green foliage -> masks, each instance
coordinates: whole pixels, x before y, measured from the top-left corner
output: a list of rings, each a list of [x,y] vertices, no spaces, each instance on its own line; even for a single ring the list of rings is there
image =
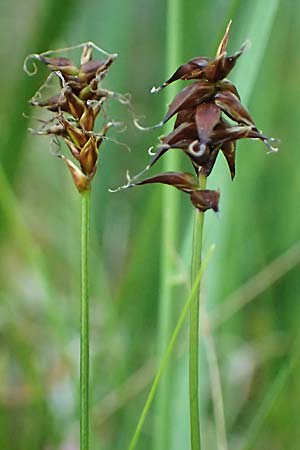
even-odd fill
[[[21,69],[24,55],[90,40],[119,55],[106,86],[118,92],[132,92],[134,110],[145,117],[142,122],[151,125],[158,122],[166,110],[163,95],[150,96],[150,88],[164,81],[166,6],[160,2],[100,2],[90,0],[78,8],[77,2],[30,1],[30,7],[14,0],[5,4],[1,20],[1,132],[0,215],[1,219],[0,328],[0,448],[4,450],[39,450],[75,448],[78,441],[79,310],[80,262],[80,198],[73,188],[71,178],[57,158],[52,158],[49,140],[27,135],[28,122],[20,114],[29,112],[26,102],[39,85],[39,77],[28,78]],[[233,73],[258,127],[281,141],[279,154],[266,155],[264,146],[258,142],[238,143],[237,177],[232,184],[220,158],[210,184],[221,189],[220,216],[208,211],[205,229],[207,248],[213,243],[218,244],[204,279],[206,307],[211,321],[223,391],[228,444],[231,450],[246,448],[284,450],[297,450],[300,434],[298,423],[299,362],[291,348],[299,329],[299,248],[289,253],[274,266],[269,264],[299,241],[300,217],[297,207],[300,187],[298,171],[300,118],[298,104],[300,63],[298,45],[300,37],[300,5],[292,1],[215,1],[185,2],[180,26],[183,31],[182,60],[201,54],[213,55],[229,17],[233,19],[230,49],[234,50],[248,37],[253,45],[242,58]],[[123,183],[126,171],[138,172],[149,158],[146,151],[166,129],[142,133],[129,124],[126,132],[112,136],[130,146],[131,154],[112,140],[104,143],[92,198],[91,257],[91,365],[92,450],[122,450],[128,446],[155,373],[157,357],[158,313],[161,243],[161,189],[143,188],[110,195],[107,189]],[[187,335],[183,332],[172,357],[171,371],[166,372],[172,414],[168,431],[172,450],[188,446],[187,359]],[[177,224],[178,242],[173,280],[176,288],[171,304],[173,318],[178,316],[186,298],[186,281],[189,274],[189,254],[181,248],[190,248],[189,226],[193,210],[184,195],[176,191],[180,211]],[[205,431],[203,450],[217,448],[213,402],[208,365],[202,347],[201,410]],[[137,449],[154,448],[156,411],[154,406],[147,417]],[[233,300],[242,307],[218,324],[212,320]],[[131,122],[125,108],[112,104],[108,112],[114,119]],[[250,289],[238,290],[267,266],[261,290],[250,284]]]

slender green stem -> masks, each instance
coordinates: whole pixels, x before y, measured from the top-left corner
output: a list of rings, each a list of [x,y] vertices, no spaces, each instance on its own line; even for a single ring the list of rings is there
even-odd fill
[[[81,316],[80,339],[80,450],[89,450],[89,308],[88,285],[88,264],[89,242],[89,220],[90,198],[90,190],[82,194],[82,223],[81,246]]]
[[[197,301],[200,282],[204,272],[205,271],[215,246],[211,246],[197,274],[195,274],[195,278],[193,282],[191,291],[186,302],[183,307],[170,340],[164,353],[147,398],[144,406],[137,426],[130,444],[128,450],[134,450],[141,432],[144,423],[151,406],[161,378],[165,370],[173,350],[175,343],[180,331],[182,328],[186,317],[194,302]]]
[[[190,409],[191,444],[192,450],[201,450],[199,408],[199,376],[198,372],[199,364],[199,316],[200,294],[200,285],[199,283],[197,297],[195,301],[191,306],[190,313],[190,332],[189,355],[189,387]],[[203,231],[204,213],[195,209],[194,219],[193,242],[191,280],[193,285],[201,266],[202,239],[203,235]],[[206,177],[200,175],[199,180],[199,186],[201,189],[205,189],[206,183]]]

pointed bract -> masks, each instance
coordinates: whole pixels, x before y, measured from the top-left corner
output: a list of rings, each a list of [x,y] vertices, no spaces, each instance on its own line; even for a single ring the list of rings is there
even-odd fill
[[[154,176],[141,181],[136,182],[132,185],[140,185],[156,183],[160,183],[170,185],[184,192],[189,193],[193,191],[198,188],[198,184],[197,180],[193,175],[189,173],[171,172],[165,172]]]
[[[194,121],[189,123],[188,122],[184,122],[180,125],[175,127],[173,131],[171,132],[166,136],[160,138],[161,142],[170,146],[176,145],[176,144],[184,139],[190,139],[193,141],[198,138],[198,133],[196,124]]]
[[[225,143],[224,143],[221,149],[224,155],[228,165],[232,181],[234,179],[235,175],[235,157],[236,141],[229,141]]]
[[[194,206],[201,211],[204,212],[209,209],[211,209],[216,212],[220,211],[219,210],[219,204],[220,192],[218,191],[212,190],[208,190],[204,189],[206,190],[197,190],[192,192],[190,196],[191,201]]]
[[[73,162],[64,156],[63,155],[59,155],[59,157],[63,159],[67,165],[68,168],[71,174],[76,187],[80,193],[87,191],[90,189],[90,179],[85,175],[82,172]]]
[[[58,119],[64,127],[65,129],[66,134],[72,141],[78,149],[82,148],[86,143],[88,139],[88,138],[84,132],[84,131],[77,127],[76,124],[72,124],[69,120],[65,119],[65,117],[59,115]]]
[[[79,122],[82,128],[86,131],[91,131],[93,130],[96,116],[94,112],[94,107],[93,109],[92,105],[88,104],[89,105],[85,106],[85,109],[83,113],[80,118]]]
[[[209,142],[212,131],[219,121],[220,119],[221,112],[220,108],[213,103],[202,103],[196,107],[195,120],[197,128],[200,145],[204,146]]]
[[[185,88],[178,94],[176,96],[169,106],[167,113],[163,119],[162,123],[166,123],[173,115],[177,113],[181,110],[189,109],[194,107],[198,104],[209,99],[212,95],[214,91],[214,87],[209,83],[203,80],[191,84]]]
[[[89,61],[81,65],[79,69],[78,77],[88,83],[89,82],[94,78],[95,78],[96,74],[99,69],[104,67],[106,63],[106,59],[102,59],[100,60],[95,60]]]
[[[232,125],[226,120],[222,119],[211,133],[211,141],[216,145],[222,145],[229,141],[233,141],[242,139],[246,138],[253,139],[259,139],[265,143],[268,141],[268,138],[257,130],[257,129],[252,126],[239,125],[239,126]]]
[[[216,57],[217,57],[225,53],[226,52],[228,43],[230,30],[232,22],[231,20],[230,20],[225,31],[225,33],[221,41],[217,50]]]
[[[79,161],[80,159],[80,149],[78,149],[72,141],[68,138],[64,138],[64,141],[68,147],[71,152],[71,153],[74,157],[75,158]]]
[[[226,91],[222,91],[224,92],[219,92],[215,95],[214,100],[215,104],[221,108],[225,113],[227,115],[233,120],[239,123],[245,124],[246,125],[255,126],[254,122],[247,110],[241,103],[237,97],[233,93]]]
[[[91,177],[94,175],[96,170],[98,157],[98,152],[96,138],[94,135],[91,135],[89,139],[86,143],[84,147],[81,149],[79,159],[83,173]]]
[[[165,82],[163,84],[161,88],[165,87],[170,84],[180,79],[183,80],[195,79],[199,79],[203,78],[204,70],[207,65],[209,61],[209,58],[203,57],[195,57],[179,67],[171,77]]]
[[[79,98],[74,94],[70,86],[66,86],[63,91],[66,101],[68,109],[68,110],[72,116],[73,115],[75,119],[80,119],[85,110],[85,103]]]
[[[58,71],[62,73],[63,75],[68,76],[73,76],[77,75],[78,71],[78,69],[76,65],[70,59],[62,57],[48,57],[41,55],[39,55],[39,60],[46,64],[50,70],[54,71]]]

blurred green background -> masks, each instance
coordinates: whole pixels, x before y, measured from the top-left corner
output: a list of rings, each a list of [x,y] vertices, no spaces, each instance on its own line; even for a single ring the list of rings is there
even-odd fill
[[[232,183],[221,157],[208,184],[221,190],[221,214],[206,213],[206,246],[216,242],[216,248],[205,275],[204,294],[206,318],[202,324],[201,385],[202,425],[205,450],[226,450],[225,441],[231,450],[300,450],[299,406],[300,398],[299,367],[300,265],[299,158],[300,125],[299,98],[300,3],[295,1],[263,0],[191,0],[184,3],[181,17],[182,41],[182,61],[197,55],[214,55],[229,18],[234,19],[229,50],[236,51],[247,37],[253,45],[239,61],[232,75],[259,128],[281,141],[279,153],[268,155],[263,144],[254,141],[238,143],[236,180]],[[25,55],[91,40],[119,57],[105,82],[107,87],[122,93],[131,92],[133,108],[145,124],[157,124],[166,109],[163,93],[150,96],[150,87],[161,84],[165,75],[166,4],[157,0],[68,1],[2,0],[0,20],[1,163],[0,174],[1,263],[0,284],[0,450],[78,450],[78,400],[80,199],[62,162],[53,156],[49,139],[28,134],[28,127],[36,126],[27,103],[47,74],[43,67],[32,79],[23,72],[22,66]],[[107,189],[124,183],[126,168],[135,174],[150,160],[146,150],[164,130],[142,132],[135,129],[126,107],[111,103],[109,114],[128,124],[126,132],[112,134],[112,138],[129,145],[131,152],[111,140],[104,143],[92,196],[91,264],[92,414],[92,450],[127,449],[156,368],[161,241],[161,188],[156,185],[111,195]],[[154,449],[156,406],[151,409],[138,445],[138,449],[175,450],[188,449],[187,329],[181,333],[168,375],[171,388],[170,403],[169,448]],[[187,295],[186,281],[189,270],[192,208],[186,196],[178,191],[181,203],[175,275],[174,316],[178,314]],[[222,413],[218,383],[222,386],[227,439],[222,435]],[[187,166],[182,156],[182,168]]]

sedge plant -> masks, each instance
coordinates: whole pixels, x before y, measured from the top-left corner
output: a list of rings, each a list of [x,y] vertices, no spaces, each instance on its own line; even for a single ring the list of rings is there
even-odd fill
[[[34,59],[43,63],[50,69],[50,74],[43,85],[31,99],[30,104],[35,107],[46,108],[51,116],[46,120],[41,120],[42,126],[37,130],[31,130],[34,134],[52,136],[58,145],[63,140],[72,157],[67,157],[59,151],[55,154],[64,161],[70,172],[75,185],[81,197],[81,296],[80,309],[81,313],[80,326],[80,450],[89,450],[89,414],[90,409],[89,394],[90,385],[89,378],[90,354],[89,319],[89,239],[90,217],[90,200],[92,181],[96,172],[99,160],[99,149],[109,129],[118,123],[108,120],[107,115],[103,113],[103,105],[112,97],[117,98],[125,103],[125,97],[103,88],[102,83],[117,55],[108,53],[90,42],[70,48],[30,55],[26,59],[24,65],[25,71],[32,76],[37,70],[35,62],[31,72],[28,68],[28,60]],[[68,58],[55,55],[77,48],[83,48],[79,66]],[[45,89],[50,87],[50,81],[57,77],[59,84],[58,90],[50,98],[43,95]],[[104,59],[93,59],[92,54],[94,49],[104,54]],[[102,128],[100,132],[95,131],[97,117],[102,117]]]
[[[267,137],[259,131],[247,109],[242,104],[237,88],[227,77],[248,45],[248,41],[233,55],[227,55],[227,48],[231,23],[230,22],[220,43],[215,58],[198,56],[188,61],[179,67],[168,80],[159,87],[152,89],[153,94],[160,91],[178,80],[195,80],[180,91],[171,102],[163,119],[156,127],[162,126],[175,116],[175,124],[172,131],[161,138],[152,159],[143,171],[133,177],[127,176],[127,184],[118,189],[125,189],[136,186],[156,183],[160,183],[172,186],[189,195],[190,200],[194,208],[194,222],[191,269],[191,285],[193,286],[200,269],[203,243],[203,231],[204,213],[210,209],[217,212],[219,208],[220,191],[206,188],[207,179],[214,167],[218,154],[223,153],[229,168],[231,179],[235,176],[236,141],[245,138],[262,140],[271,152],[277,149],[272,146],[274,139]],[[199,312],[201,287],[199,282],[197,300],[190,306],[189,369],[190,433],[192,450],[201,450],[199,402]],[[194,174],[168,171],[141,180],[140,176],[146,172],[164,155],[172,149],[179,150],[188,157],[194,170]]]

